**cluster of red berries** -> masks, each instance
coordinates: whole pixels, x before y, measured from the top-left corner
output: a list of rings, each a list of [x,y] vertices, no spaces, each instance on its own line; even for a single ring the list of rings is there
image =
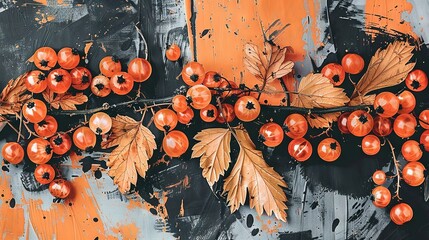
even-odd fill
[[[376,155],[381,149],[380,137],[386,137],[393,132],[401,138],[408,138],[414,135],[418,122],[412,113],[416,105],[416,100],[413,93],[422,91],[428,86],[428,79],[425,73],[420,70],[411,71],[404,82],[410,91],[405,90],[397,95],[389,92],[382,92],[377,95],[373,107],[376,114],[374,118],[368,111],[358,110],[341,114],[338,120],[338,128],[344,134],[351,134],[357,137],[363,137],[361,147],[363,152],[367,155]],[[284,138],[283,132],[292,139],[288,146],[288,152],[291,157],[300,162],[308,160],[314,151],[310,142],[304,138],[308,129],[308,124],[304,116],[300,114],[294,113],[287,116],[282,126],[273,122],[266,123],[259,129],[259,138],[267,147],[275,147],[281,144]],[[409,186],[420,186],[424,181],[424,165],[418,162],[423,154],[421,146],[429,152],[429,110],[423,110],[419,116],[419,125],[425,129],[420,138],[420,143],[414,140],[408,140],[403,143],[401,150],[403,156],[409,163],[402,168],[402,178]],[[333,85],[338,86],[344,82],[345,74],[358,74],[364,69],[364,59],[357,54],[346,54],[342,60],[342,64],[332,63],[326,65],[322,70],[322,74],[329,79]],[[318,156],[323,160],[329,162],[335,161],[341,156],[341,145],[335,138],[324,138],[317,147]],[[390,214],[392,221],[399,225],[412,220],[412,209],[407,203],[400,203],[393,207]],[[386,207],[391,201],[391,192],[385,186],[377,186],[373,191],[374,205],[378,207]],[[386,180],[386,175],[383,171],[379,170],[374,173],[373,178],[374,183],[378,185],[384,184]],[[396,116],[393,121],[391,119]]]
[[[25,76],[25,83],[27,90],[35,94],[41,93],[48,90],[58,94],[63,94],[68,92],[71,87],[81,92],[89,88],[93,94],[99,97],[106,97],[112,92],[119,95],[125,95],[131,92],[135,82],[141,83],[147,80],[153,71],[151,65],[147,60],[140,58],[132,59],[128,64],[127,72],[123,72],[119,59],[114,56],[104,57],[99,64],[100,75],[93,77],[88,69],[79,65],[82,59],[77,49],[66,47],[57,52],[49,47],[42,47],[37,49],[32,58],[35,65],[38,69],[30,72]],[[58,121],[52,116],[48,115],[48,108],[42,100],[36,99],[30,99],[22,106],[22,114],[27,122],[33,124],[35,138],[28,143],[26,152],[18,142],[7,142],[2,149],[2,155],[4,160],[12,164],[18,164],[22,162],[26,153],[29,160],[38,165],[34,171],[34,176],[37,182],[44,185],[49,183],[49,191],[55,198],[66,198],[70,193],[72,188],[70,182],[62,178],[59,170],[48,163],[55,155],[60,156],[69,152],[73,145],[83,151],[93,148],[97,142],[97,135],[102,135],[108,133],[112,126],[112,120],[110,116],[103,112],[94,113],[90,118],[88,127],[82,126],[74,130],[71,138],[68,132],[58,131]],[[166,152],[175,147],[168,147],[181,138],[186,137],[182,132],[170,132],[164,140]],[[177,61],[180,57],[180,47],[173,43],[166,51],[166,58],[172,61]],[[172,110],[164,109],[156,113],[158,118],[166,111]],[[193,98],[198,99],[198,89],[194,89]],[[193,104],[197,104],[198,100]],[[154,122],[158,124],[158,120]]]
[[[212,102],[212,94],[217,94],[219,89],[224,90],[219,92],[221,97],[226,98],[233,95],[237,95],[241,92],[236,84],[223,78],[217,73],[213,71],[206,72],[203,66],[197,62],[190,62],[184,66],[181,75],[183,80],[189,87],[185,95],[177,95],[172,98],[172,110],[168,109],[162,109],[155,113],[154,120],[155,125],[159,130],[167,132],[163,142],[163,149],[169,157],[176,157],[180,156],[186,152],[189,145],[186,135],[179,131],[173,130],[176,126],[178,122],[184,124],[189,124],[194,117],[194,110],[199,110],[200,119],[208,123],[216,121],[220,123],[227,123],[232,122],[236,117],[242,121],[249,122],[255,120],[259,115],[261,109],[258,101],[253,96],[242,96],[236,101],[234,106],[228,103],[222,103],[219,109]]]
[[[172,98],[172,110],[168,108],[157,111],[152,118],[157,129],[166,133],[162,143],[163,149],[169,157],[179,157],[188,150],[189,144],[187,136],[182,132],[175,129],[178,123],[189,124],[194,117],[194,110],[198,110],[202,120],[206,122],[230,123],[236,118],[243,122],[251,122],[258,118],[261,108],[259,101],[251,94],[247,94],[233,82],[227,80],[214,71],[206,71],[199,62],[189,62],[183,67],[181,75],[183,80],[189,87],[185,95],[177,95]],[[121,62],[115,56],[107,56],[100,61],[99,66],[101,74],[93,78],[91,73],[87,68],[78,66],[82,58],[77,51],[71,48],[63,48],[57,53],[52,48],[42,47],[37,50],[33,56],[34,63],[38,69],[27,74],[25,81],[28,90],[33,93],[41,93],[48,89],[57,94],[65,94],[71,87],[81,92],[89,87],[93,94],[99,97],[107,97],[112,91],[117,95],[128,95],[132,90],[135,82],[141,83],[147,80],[153,71],[151,65],[147,60],[140,58],[132,59],[128,64],[127,72],[123,72]],[[60,177],[58,171],[48,163],[54,155],[65,155],[74,145],[83,151],[93,148],[97,142],[96,136],[108,133],[112,126],[112,119],[108,114],[101,112],[93,114],[89,121],[89,127],[83,126],[67,132],[58,131],[58,123],[53,116],[47,115],[48,111],[46,104],[38,99],[30,99],[23,105],[22,114],[27,121],[34,124],[35,138],[28,143],[26,152],[29,159],[38,165],[34,172],[35,179],[42,184],[50,184],[49,188],[53,196],[60,198],[66,198],[72,189],[70,183]],[[375,97],[374,108],[377,115],[374,119],[369,112],[361,110],[341,114],[338,120],[338,128],[342,133],[362,137],[362,151],[368,155],[376,155],[381,147],[379,137],[387,137],[393,130],[400,138],[408,138],[414,135],[418,120],[411,114],[416,105],[416,100],[412,92],[404,91],[397,95],[389,92],[382,92]],[[287,116],[282,125],[272,122],[265,123],[259,130],[259,140],[268,147],[278,147],[283,141],[285,135],[292,139],[287,147],[290,156],[300,162],[308,160],[314,152],[311,143],[304,138],[308,130],[307,118],[300,114],[294,113]],[[429,110],[424,110],[419,117],[420,125],[427,130],[421,135],[420,143],[410,139],[404,143],[401,150],[403,156],[409,163],[402,169],[402,176],[405,182],[412,186],[419,186],[424,180],[424,166],[417,161],[423,156],[420,144],[429,152]],[[364,69],[364,60],[358,54],[346,54],[341,64],[329,63],[322,70],[322,74],[330,80],[334,86],[338,86],[343,83],[346,73],[357,74]],[[317,153],[321,159],[328,162],[336,161],[341,156],[341,144],[333,138],[325,138],[318,144]],[[22,146],[14,141],[4,144],[2,154],[4,159],[13,164],[18,164],[23,160],[25,152]],[[410,91],[422,91],[427,87],[428,81],[426,74],[420,70],[414,70],[408,76],[405,82]],[[392,207],[391,218],[395,223],[401,224],[410,220],[412,216],[412,209],[404,202]],[[381,185],[373,189],[374,203],[377,207],[385,207],[390,203],[391,195],[389,190]],[[180,57],[180,48],[173,43],[166,52],[166,58],[171,61],[177,61]],[[238,97],[234,104],[222,102],[217,108],[212,102],[213,93],[224,99],[234,95]],[[387,174],[379,170],[374,173],[373,180],[377,185],[385,184]],[[397,115],[392,124],[391,118]],[[59,64],[59,68],[51,70]],[[68,135],[73,130],[73,136]]]
[[[121,72],[121,64],[116,57],[110,56],[103,58],[99,64],[101,75],[93,78],[91,73],[87,68],[78,66],[81,61],[81,57],[76,49],[68,48],[63,48],[57,53],[51,47],[41,47],[33,54],[33,61],[38,70],[34,70],[28,73],[25,78],[25,84],[28,90],[34,94],[41,93],[47,90],[57,94],[65,94],[71,87],[82,92],[90,87],[93,94],[100,97],[106,97],[112,91],[117,94],[124,95],[132,90],[134,82],[144,82],[150,77],[152,70],[150,63],[143,58],[135,58],[128,63],[128,72]],[[36,180],[41,184],[49,184],[49,189],[53,196],[59,198],[64,198],[68,196],[71,190],[71,184],[60,177],[58,170],[48,163],[52,158],[54,154],[60,156],[69,152],[73,144],[81,150],[87,150],[95,147],[97,139],[96,135],[105,134],[111,130],[112,120],[108,114],[101,112],[93,114],[89,121],[89,127],[82,126],[74,130],[72,137],[66,132],[58,131],[58,122],[53,116],[47,115],[48,111],[46,104],[40,99],[30,99],[22,106],[22,115],[28,123],[33,123],[35,137],[27,145],[26,154],[29,160],[37,164],[34,174]],[[25,153],[23,148],[18,142],[7,142],[2,149],[2,157],[11,164],[19,164],[24,158]],[[59,64],[59,68],[53,69]]]
[[[422,128],[426,129],[422,134],[420,138],[420,143],[414,140],[408,140],[403,143],[401,150],[402,156],[409,162],[402,168],[402,178],[409,186],[420,186],[424,181],[424,175],[425,167],[419,161],[423,155],[422,147],[429,152],[429,110],[423,110],[419,115],[419,122],[412,113],[416,105],[416,100],[413,92],[420,92],[426,89],[428,85],[428,79],[426,74],[420,70],[412,70],[405,80],[405,85],[411,91],[405,90],[396,95],[390,92],[385,92],[379,93],[376,97],[373,105],[376,116],[374,119],[368,112],[361,110],[343,113],[338,120],[338,127],[341,132],[345,134],[351,134],[358,137],[363,137],[361,147],[363,152],[367,155],[376,155],[380,150],[381,146],[379,137],[386,137],[393,132],[400,138],[409,138],[415,134],[418,122]],[[358,54],[347,54],[342,61],[342,65],[332,63],[325,66],[322,70],[322,74],[329,78],[334,85],[339,86],[344,80],[345,76],[345,72],[352,74],[357,74],[364,68],[364,60]],[[391,193],[386,187],[382,186],[386,181],[386,173],[381,170],[377,170],[373,175],[372,180],[377,186],[372,190],[373,204],[378,207],[383,208],[388,206],[391,200]],[[400,225],[411,220],[413,215],[412,207],[405,203],[400,203],[391,208],[390,215],[393,222]],[[392,124],[392,117],[395,117]],[[325,160],[319,153],[320,157]],[[336,151],[332,149],[329,151]]]

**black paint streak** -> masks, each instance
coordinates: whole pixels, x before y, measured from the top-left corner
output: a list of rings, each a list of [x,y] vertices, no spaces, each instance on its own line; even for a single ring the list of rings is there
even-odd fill
[[[83,172],[87,172],[90,170],[91,170],[93,164],[96,165],[100,165],[101,168],[106,169],[107,169],[107,166],[105,161],[101,161],[93,158],[89,156],[87,156],[85,157],[79,161],[81,163]],[[101,178],[101,172],[98,168],[94,173],[94,175],[97,179]]]
[[[319,205],[318,202],[319,201],[314,201],[310,206],[311,209],[313,210]]]
[[[333,220],[335,221],[332,222],[332,232],[335,232],[336,227],[337,227],[340,222],[341,221],[337,218]]]
[[[98,169],[94,172],[94,176],[96,179],[100,179],[102,176],[102,172]]]
[[[26,190],[32,192],[37,192],[45,190],[49,186],[45,185],[42,185],[35,180],[33,171],[29,171],[23,170],[21,173],[21,181],[25,189]]]
[[[16,204],[16,202],[14,198],[12,198],[9,203],[10,208],[14,208]]]
[[[202,38],[208,34],[209,32],[210,34],[210,29],[204,29],[200,34],[200,36],[198,37]],[[210,38],[210,35],[209,36]]]
[[[248,228],[251,228],[253,226],[254,220],[253,215],[251,214],[249,214],[246,219],[246,224]]]
[[[150,208],[150,212],[154,215],[157,215],[158,213],[156,209],[152,208]]]
[[[374,211],[370,218],[369,218],[367,222],[361,229],[361,231],[370,230],[374,227],[379,223],[379,221],[376,217],[376,212]]]
[[[190,17],[189,20],[191,26],[191,30],[193,39],[193,59],[194,61],[198,61],[197,54],[196,40],[197,36],[196,31],[196,22],[197,12],[195,11],[194,0],[193,0],[189,2],[191,2],[191,6],[190,7],[192,12]]]
[[[354,213],[354,214],[349,217],[347,221],[350,222],[355,221],[361,217],[364,212],[364,209],[359,209],[359,210]]]
[[[307,230],[309,231],[296,232],[292,233],[288,232],[283,233],[279,233],[279,239],[282,240],[309,240],[313,239],[311,230]]]

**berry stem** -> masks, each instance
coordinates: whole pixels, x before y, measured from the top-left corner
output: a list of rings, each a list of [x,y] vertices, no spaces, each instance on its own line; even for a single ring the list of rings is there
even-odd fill
[[[400,171],[400,166],[395,154],[393,145],[392,144],[389,139],[386,139],[387,143],[388,143],[392,153],[393,161],[396,171],[396,175],[393,177],[396,177],[397,181],[396,185],[396,189],[394,197],[395,197],[399,200],[402,200],[399,193],[400,189],[400,178],[401,180]]]
[[[6,123],[10,128],[18,134],[18,137],[17,142],[19,142],[20,137],[24,139],[25,137],[19,132],[20,131],[16,129],[9,121],[8,119],[6,122]]]
[[[92,114],[97,112],[110,110],[119,108],[124,107],[129,105],[140,104],[147,105],[148,107],[155,106],[159,106],[163,105],[170,104],[173,96],[157,99],[137,99],[110,105],[106,103],[101,107],[94,108],[85,110],[60,110],[62,111],[54,110],[49,112],[50,115],[57,116],[68,116],[85,115]],[[330,113],[351,111],[358,110],[368,109],[368,108],[372,109],[372,106],[368,105],[348,106],[337,107],[331,108],[307,108],[288,106],[274,106],[262,105],[263,108],[271,109],[275,109],[280,111],[284,111],[300,113],[305,114],[325,114]]]
[[[111,105],[106,103],[103,106],[95,108],[84,110],[65,110],[57,111],[59,110],[50,111],[49,115],[58,116],[68,116],[85,115],[92,114],[97,112],[110,110],[128,106],[128,105],[139,104],[150,104],[158,106],[159,104],[164,103],[170,103],[173,97],[164,97],[166,98],[154,99],[137,99],[119,103]]]
[[[22,133],[22,121],[23,123],[22,115],[22,111],[21,111],[19,116],[19,120],[20,120],[18,133],[17,142],[21,141],[20,140],[21,135],[22,137],[21,131]]]
[[[316,135],[310,135],[311,140],[312,139],[317,138],[321,136],[326,135],[328,137],[330,137],[329,133],[332,129],[332,124],[330,124],[330,126],[326,129],[320,133]]]
[[[70,133],[79,128],[86,125],[87,123],[88,125],[88,121],[83,121],[85,122],[81,122],[72,128],[64,132],[65,133],[67,134]]]

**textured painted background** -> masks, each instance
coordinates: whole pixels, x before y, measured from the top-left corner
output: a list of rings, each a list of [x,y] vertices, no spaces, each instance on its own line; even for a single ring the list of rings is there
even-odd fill
[[[160,97],[169,95],[183,83],[175,79],[185,62],[194,59],[202,62],[207,70],[216,70],[229,79],[252,86],[257,82],[243,67],[243,45],[249,41],[261,45],[263,41],[261,26],[265,28],[276,22],[273,32],[285,28],[276,39],[276,44],[293,47],[294,53],[289,57],[296,62],[295,76],[297,80],[327,63],[338,61],[347,52],[358,52],[368,61],[375,50],[396,39],[407,40],[419,45],[419,49],[416,53],[417,67],[429,71],[424,62],[429,56],[425,42],[429,37],[429,2],[416,0],[327,0],[225,0],[221,1],[201,0],[34,0],[0,0],[0,87],[4,87],[8,80],[32,69],[33,65],[26,61],[38,47],[46,45],[58,49],[64,46],[75,47],[83,51],[85,46],[92,46],[88,53],[87,64],[94,74],[98,73],[98,61],[106,55],[116,54],[124,64],[144,51],[135,27],[140,28],[147,40],[149,57],[154,69],[151,79],[145,85],[146,95]],[[306,164],[296,165],[285,153],[286,141],[273,152],[264,148],[264,154],[269,164],[282,174],[289,186],[285,191],[289,198],[288,223],[279,222],[267,216],[257,217],[253,210],[243,206],[238,213],[231,214],[220,194],[221,186],[216,185],[211,190],[202,176],[198,160],[189,158],[189,153],[181,159],[163,159],[161,153],[157,153],[145,180],[140,178],[134,192],[126,196],[121,195],[105,172],[105,164],[97,160],[96,152],[80,160],[76,157],[61,160],[61,167],[74,186],[74,195],[63,203],[54,203],[48,192],[33,187],[29,173],[33,166],[29,163],[17,166],[3,164],[0,174],[0,236],[4,239],[117,239],[248,239],[252,238],[309,239],[429,239],[429,205],[424,201],[422,188],[402,187],[402,197],[414,208],[415,216],[413,221],[400,228],[391,223],[386,209],[375,209],[368,197],[372,187],[369,179],[375,169],[391,170],[390,157],[386,150],[376,158],[365,158],[355,146],[359,142],[337,136],[346,148],[343,158],[331,165],[311,158]],[[183,59],[175,64],[164,59],[165,47],[176,42],[183,50]],[[7,140],[15,140],[6,127],[0,134],[0,146]],[[192,137],[201,127],[200,123],[181,128]],[[284,95],[269,99],[268,104],[279,104]],[[95,99],[88,103],[89,108],[104,103]],[[248,124],[247,128],[256,133],[257,124]],[[269,113],[279,122],[285,118]],[[399,145],[400,139],[392,139]]]

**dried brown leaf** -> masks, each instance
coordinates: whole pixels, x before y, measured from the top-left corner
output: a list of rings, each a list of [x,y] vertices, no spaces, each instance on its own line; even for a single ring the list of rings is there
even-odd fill
[[[156,147],[155,137],[148,128],[147,128],[140,123],[129,117],[119,115],[112,119],[113,126],[112,133],[109,137],[110,146],[118,146],[109,154],[107,165],[109,168],[108,175],[114,178],[114,183],[118,185],[119,190],[124,193],[130,190],[131,184],[136,184],[137,180],[137,172],[141,177],[145,177],[146,172],[148,169],[148,161],[153,155],[153,151]],[[103,147],[109,146],[105,144]]]
[[[237,128],[235,131],[240,150],[236,163],[232,170],[230,175],[225,180],[224,189],[224,193],[228,193],[227,197],[227,201],[231,211],[232,212],[236,211],[239,207],[245,203],[248,191],[249,193],[249,204],[251,208],[255,208],[258,214],[262,215],[264,211],[269,215],[274,214],[276,218],[286,222],[286,211],[287,207],[285,203],[287,198],[282,188],[287,186],[281,176],[271,167],[267,164],[263,158],[262,152],[256,149],[254,144],[251,140],[246,130]]]
[[[359,96],[352,99],[351,100],[349,103],[349,106],[366,105],[373,105],[373,104],[375,100],[376,94],[371,94],[369,95],[359,97],[361,96]]]
[[[230,160],[230,148],[231,132],[229,129],[219,128],[214,128],[210,129],[206,129],[198,133],[194,138],[196,140],[200,143],[195,144],[192,149],[192,158],[196,158],[200,157],[200,166],[203,170],[203,176],[211,186],[219,180],[220,175],[224,175],[225,171],[229,168]]]
[[[301,80],[297,92],[295,95],[294,100],[291,104],[292,106],[312,109],[313,108],[331,108],[344,106],[349,100],[349,99],[343,89],[334,87],[327,78],[324,77],[320,74],[309,74]],[[335,114],[313,115],[306,117],[311,127],[320,128],[324,128],[329,127],[331,123],[337,119],[335,116],[339,114],[333,113]]]
[[[27,91],[24,80],[27,74],[25,74],[15,79],[10,80],[3,90],[0,95],[0,115],[15,114],[21,110],[22,104],[26,101],[31,98],[31,94],[27,94]]]
[[[408,63],[414,54],[412,52],[415,47],[406,42],[395,41],[387,46],[385,50],[378,49],[374,56],[372,57],[367,70],[356,86],[356,90],[352,96],[352,101],[357,101],[354,99],[359,97],[359,95],[364,96],[373,91],[380,89],[397,85],[404,81],[407,75],[414,67],[416,63]]]
[[[298,89],[296,96],[294,100],[291,105],[296,107],[311,108],[330,108],[344,106],[349,100],[346,94],[342,88],[337,88],[332,85],[328,79],[324,77],[320,74],[309,74],[301,80]]]
[[[312,128],[326,128],[330,126],[333,122],[337,121],[337,120],[341,113],[339,112],[334,113],[322,114],[318,115],[312,114],[306,117],[309,124]]]
[[[130,130],[134,129],[139,127],[140,123],[140,122],[135,121],[134,119],[127,116],[118,115],[114,118],[112,118],[112,124],[111,133],[107,140],[102,142],[100,146],[104,149],[114,147],[120,144],[122,140]]]
[[[1,103],[0,106],[0,115],[13,115],[17,114],[20,110],[21,109],[19,104]]]
[[[14,80],[10,80],[0,95],[0,98],[1,102],[15,103],[22,102],[29,99],[31,96],[28,94],[24,94],[27,90],[25,85],[25,81],[26,74],[24,74]]]
[[[88,101],[88,97],[82,93],[78,93],[75,95],[73,95],[69,93],[64,93],[66,94],[59,94],[52,100],[54,101],[49,102],[53,108],[58,109],[61,107],[64,110],[77,110],[76,105],[80,105]],[[50,99],[50,94],[49,97]]]
[[[259,51],[256,45],[250,44],[246,44],[245,47],[245,51],[246,55],[244,60],[244,64],[251,74],[257,77],[258,79],[263,80],[265,75],[266,70],[262,63],[261,59],[259,56]]]
[[[268,84],[272,82],[276,79],[280,78],[291,72],[294,65],[294,63],[290,61],[285,61],[285,56],[288,48],[281,48],[277,47],[265,42],[263,50],[259,50],[257,46],[249,43],[244,46],[245,53],[244,64],[248,70],[262,82]]]
[[[42,92],[42,95],[46,102],[48,103],[52,103],[54,101],[55,97],[53,90],[52,92],[48,87],[46,90]]]

